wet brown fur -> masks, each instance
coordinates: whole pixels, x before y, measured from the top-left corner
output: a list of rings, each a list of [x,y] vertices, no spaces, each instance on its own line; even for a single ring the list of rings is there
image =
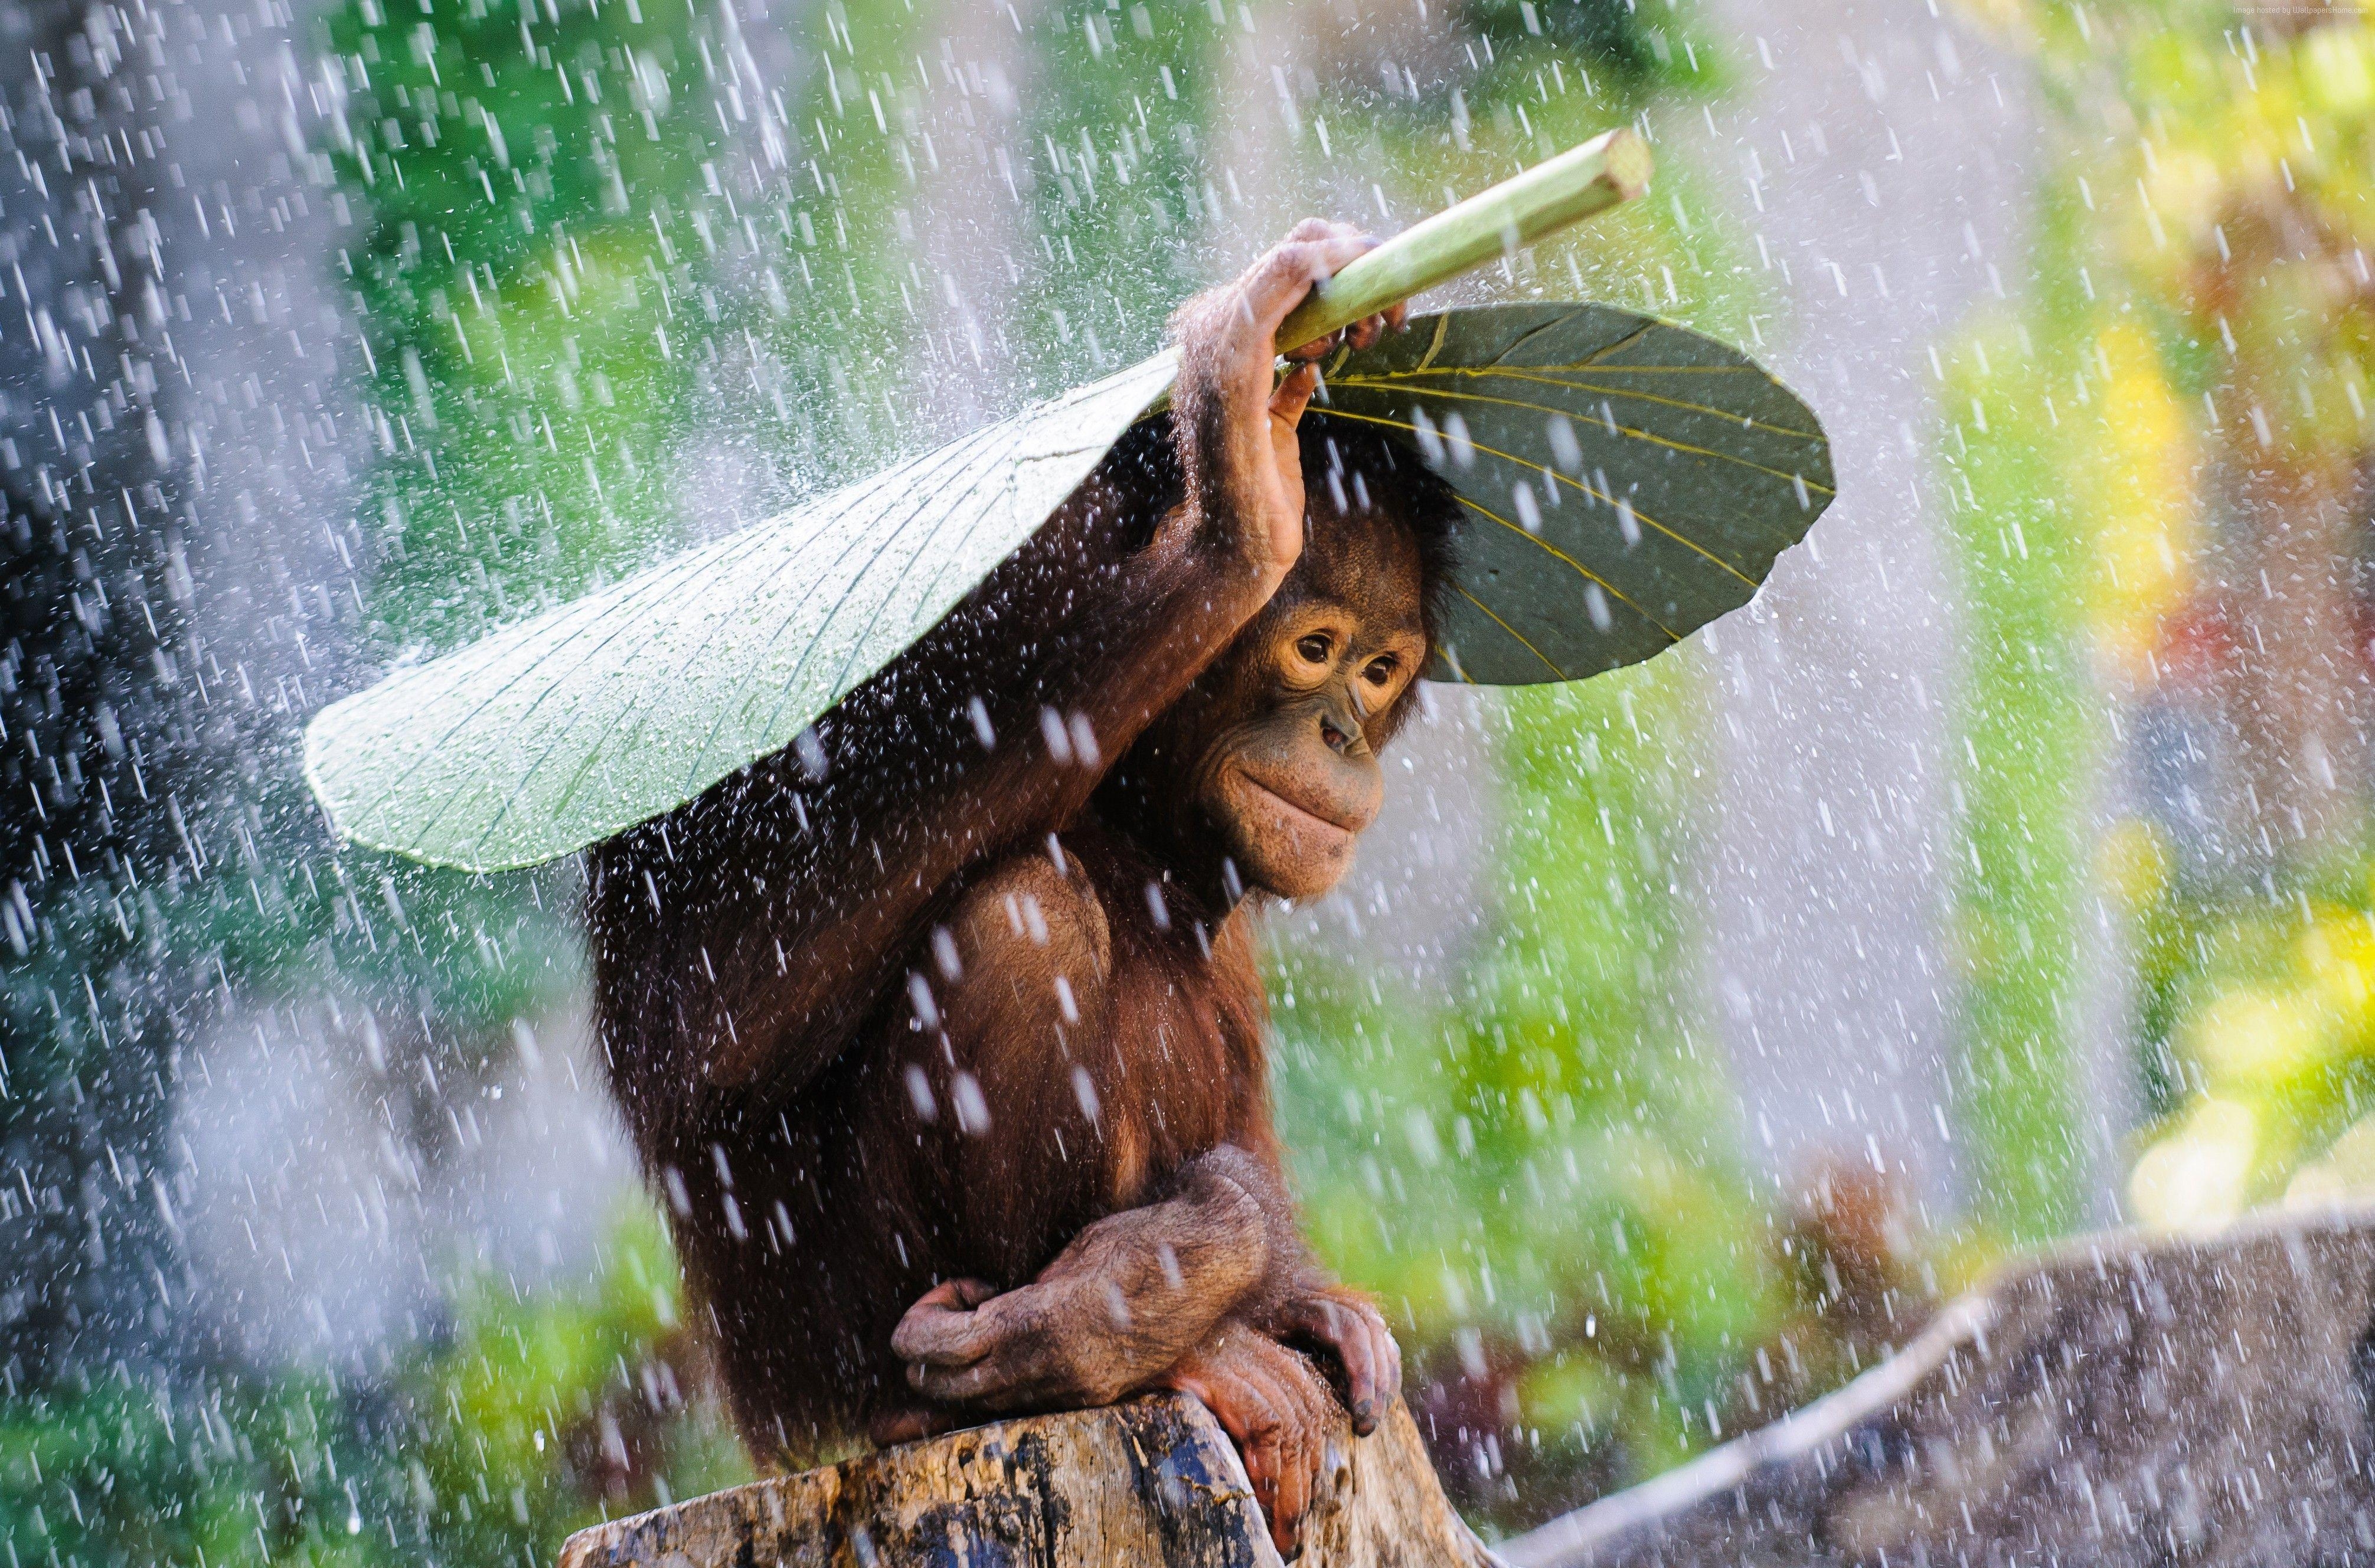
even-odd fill
[[[1270,1114],[1263,1040],[1266,1012],[1246,906],[1216,882],[1212,848],[1176,782],[1266,700],[1255,661],[1265,625],[1316,595],[1417,594],[1430,647],[1450,506],[1443,488],[1398,448],[1314,417],[1302,430],[1311,530],[1301,560],[1265,608],[1233,603],[1229,567],[1163,533],[1183,485],[1169,430],[1156,421],[1125,441],[1057,519],[933,632],[846,700],[810,738],[593,853],[588,898],[601,1035],[614,1091],[669,1217],[741,1432],[762,1458],[796,1462],[916,1401],[891,1338],[911,1303],[939,1282],[968,1276],[1012,1291],[1062,1256],[1087,1259],[1106,1294],[1142,1303],[1126,1323],[1046,1315],[1058,1401],[1117,1397],[1219,1312],[1260,1326],[1325,1285],[1297,1241]],[[1167,1199],[1173,1227],[1152,1254],[1109,1220]],[[1169,1318],[1147,1257],[1176,1284],[1176,1259],[1212,1312]],[[1058,760],[1042,727],[1046,713],[1093,736],[1098,760]],[[1409,713],[1408,689],[1364,726],[1379,746]],[[1376,504],[1340,504],[1350,474]]]

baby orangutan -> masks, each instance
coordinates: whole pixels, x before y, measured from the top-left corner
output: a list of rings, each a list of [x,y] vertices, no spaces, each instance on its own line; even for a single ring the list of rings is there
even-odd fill
[[[762,1458],[798,1460],[845,1432],[894,1442],[1004,1412],[1087,1407],[1164,1388],[1201,1399],[1237,1444],[1281,1550],[1292,1552],[1321,1466],[1333,1376],[1364,1434],[1398,1392],[1400,1355],[1377,1310],[1322,1274],[1300,1242],[1271,1123],[1252,916],[1263,899],[1312,899],[1337,883],[1382,800],[1378,753],[1405,717],[1432,644],[1456,503],[1409,453],[1362,427],[1305,412],[1317,378],[1308,362],[1277,382],[1273,335],[1310,286],[1367,248],[1346,229],[1314,222],[1181,313],[1175,411],[1127,437],[1036,536],[916,646],[854,693],[796,748],[597,851],[589,893],[603,1034],[614,1088],[670,1214],[742,1433]],[[1400,310],[1351,329],[1357,346],[1400,324]]]

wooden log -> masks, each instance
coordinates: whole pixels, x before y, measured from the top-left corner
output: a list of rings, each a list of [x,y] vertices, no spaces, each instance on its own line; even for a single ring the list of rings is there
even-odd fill
[[[2012,1563],[2311,1565],[2375,1562],[2375,1215],[2272,1218],[2202,1242],[2109,1237],[2071,1245],[1948,1307],[1910,1347],[1839,1392],[1653,1480],[1601,1501],[1497,1548],[1516,1568],[1690,1568],[1702,1564],[1973,1565]]]
[[[753,1483],[586,1530],[570,1539],[559,1562],[565,1568],[936,1568],[1022,1564],[1040,1568],[1275,1568],[1280,1563],[1231,1442],[1199,1404],[1164,1396],[1092,1411],[1014,1420],[898,1447],[801,1474]],[[1307,1519],[1301,1562],[1314,1568],[1494,1568],[1493,1561],[1445,1500],[1407,1409],[1398,1405],[1369,1439],[1341,1432],[1327,1495]]]

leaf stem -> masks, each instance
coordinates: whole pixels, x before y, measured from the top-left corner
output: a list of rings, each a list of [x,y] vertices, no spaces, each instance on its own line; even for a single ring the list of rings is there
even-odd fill
[[[1332,279],[1317,287],[1282,325],[1275,340],[1282,351],[1314,341],[1404,300],[1640,195],[1647,189],[1653,161],[1648,145],[1636,132],[1621,127],[1603,134],[1411,227],[1351,263]]]

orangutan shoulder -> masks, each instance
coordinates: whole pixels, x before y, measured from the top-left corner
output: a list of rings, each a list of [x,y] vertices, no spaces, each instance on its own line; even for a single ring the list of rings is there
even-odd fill
[[[1011,855],[990,867],[963,894],[945,927],[946,946],[936,933],[935,945],[952,1017],[984,1013],[1000,1022],[1015,1022],[1017,1012],[1034,1016],[1052,1010],[1058,1021],[1073,1023],[1102,1009],[1109,984],[1113,936],[1106,910],[1079,859],[1067,851],[1061,868],[1048,853],[1035,851]]]

